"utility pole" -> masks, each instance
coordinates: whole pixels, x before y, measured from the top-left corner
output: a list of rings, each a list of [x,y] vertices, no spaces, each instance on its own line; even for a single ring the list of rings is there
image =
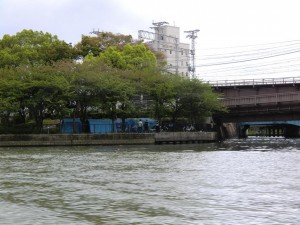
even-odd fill
[[[191,49],[192,63],[192,67],[188,70],[192,72],[192,77],[194,80],[195,76],[195,40],[197,37],[197,32],[201,31],[197,29],[197,30],[184,31],[185,33],[189,33],[188,34],[186,37],[191,39]]]

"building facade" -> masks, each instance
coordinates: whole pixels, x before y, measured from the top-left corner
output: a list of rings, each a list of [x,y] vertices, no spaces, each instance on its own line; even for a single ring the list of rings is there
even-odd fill
[[[189,78],[190,76],[190,45],[187,43],[180,43],[180,28],[175,26],[171,26],[164,22],[161,23],[153,23],[154,27],[151,27],[154,29],[154,33],[149,32],[145,31],[139,31],[139,38],[152,40],[146,43],[156,51],[160,51],[160,52],[164,53],[167,64],[167,69],[166,67],[167,72],[180,75]]]

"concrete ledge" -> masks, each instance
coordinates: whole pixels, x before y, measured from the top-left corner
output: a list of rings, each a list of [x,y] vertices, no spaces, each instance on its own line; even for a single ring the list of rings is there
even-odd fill
[[[209,142],[216,141],[217,139],[217,133],[215,132],[164,132],[163,133],[159,133],[155,134],[155,139],[156,143],[167,142],[165,143],[172,142],[180,142],[178,143],[185,142]]]
[[[114,133],[110,133],[108,134],[50,134],[52,135],[42,134],[38,135],[34,134],[10,135],[0,135],[0,147],[9,146],[67,146],[90,145],[118,145],[141,144],[155,144],[154,134],[146,134]]]
[[[34,134],[0,135],[0,147],[11,147],[34,146],[73,146],[96,145],[139,145],[160,143],[177,142],[183,143],[194,142],[209,142],[216,141],[217,137],[216,133],[212,132],[168,132],[164,133],[119,133],[97,134],[39,134],[41,135]]]

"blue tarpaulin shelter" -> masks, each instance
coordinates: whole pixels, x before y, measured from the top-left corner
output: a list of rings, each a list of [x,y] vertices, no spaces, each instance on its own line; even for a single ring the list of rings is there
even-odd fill
[[[81,133],[82,131],[82,123],[80,119],[78,118],[65,118],[61,121],[61,125],[60,129],[61,133]]]
[[[116,124],[114,124],[114,132],[113,129],[113,125],[112,120],[108,119],[88,119],[90,131],[90,133],[110,133],[115,132],[117,131],[116,126]]]
[[[155,127],[156,121],[150,118],[127,118],[125,121],[125,132],[137,132],[138,124],[139,120],[141,119],[144,125],[147,120],[149,128],[150,130],[154,125]],[[120,119],[118,119],[117,122],[117,127],[121,127],[121,123],[122,123]]]
[[[88,119],[89,132],[92,133],[105,133],[122,132],[122,120],[119,118],[114,121],[114,126],[111,119]],[[78,118],[73,119],[71,118],[66,118],[62,120],[61,125],[61,133],[81,133],[82,131],[82,123],[80,119]],[[156,125],[156,121],[150,118],[127,118],[125,121],[125,132],[131,133],[129,132],[137,132],[138,122],[141,119],[144,125],[147,120],[149,125],[149,129]],[[74,132],[73,130],[74,127]]]

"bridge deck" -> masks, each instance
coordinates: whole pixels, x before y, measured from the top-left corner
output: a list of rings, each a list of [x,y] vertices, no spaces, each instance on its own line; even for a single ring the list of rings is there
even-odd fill
[[[222,98],[221,100],[226,107],[228,107],[228,113],[220,113],[213,116],[224,122],[240,121],[238,122],[247,121],[265,121],[300,120],[300,77],[288,77],[286,78],[258,79],[234,81],[220,81],[212,83],[215,92],[222,94]]]
[[[238,97],[226,98],[222,99],[223,104],[228,107],[237,106],[248,105],[269,104],[279,103],[300,101],[300,92],[288,92],[284,93],[280,93],[270,94],[258,95],[244,96]]]

